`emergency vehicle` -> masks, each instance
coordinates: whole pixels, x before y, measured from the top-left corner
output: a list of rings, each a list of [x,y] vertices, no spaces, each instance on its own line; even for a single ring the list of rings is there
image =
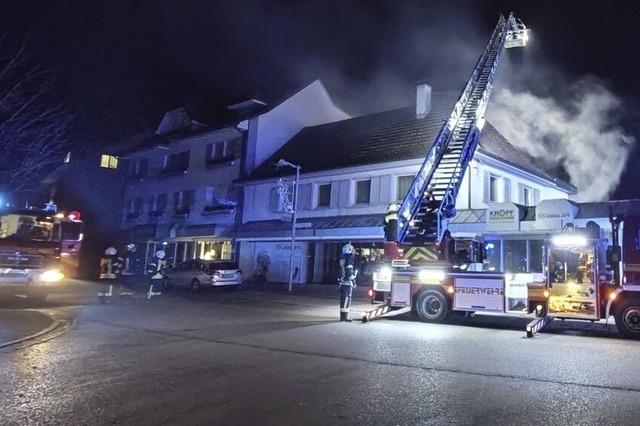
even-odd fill
[[[83,224],[77,211],[67,214],[51,209],[25,208],[27,209],[7,209],[0,211],[0,294],[23,295],[33,297],[43,297],[57,286],[64,277],[74,276],[77,272],[83,237]]]
[[[531,337],[555,317],[595,321],[615,315],[617,328],[624,337],[640,337],[640,276],[640,260],[636,261],[640,236],[637,232],[638,219],[631,216],[624,218],[610,211],[613,241],[609,244],[598,224],[593,222],[581,229],[566,223],[562,232],[549,235],[542,249],[545,266],[542,273],[501,273],[483,269],[484,244],[482,240],[453,241],[447,228],[449,221],[456,216],[455,202],[465,173],[477,147],[501,54],[505,48],[525,47],[529,37],[529,29],[511,13],[506,19],[501,16],[461,95],[430,148],[401,205],[392,207],[385,220],[385,254],[389,264],[378,269],[373,278],[373,291],[384,295],[384,303],[363,315],[364,322],[398,308],[415,313],[421,321],[442,322],[453,311],[472,313],[479,312],[506,315],[531,315],[536,317],[527,325],[527,335]],[[441,262],[426,262],[410,255],[419,249],[435,247],[440,253]],[[624,251],[619,245],[617,236],[623,221]]]

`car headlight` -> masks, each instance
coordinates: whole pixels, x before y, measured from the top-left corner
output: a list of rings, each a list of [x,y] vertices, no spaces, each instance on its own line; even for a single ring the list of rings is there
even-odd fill
[[[40,275],[40,279],[45,282],[57,282],[63,279],[64,278],[64,274],[57,269],[49,269],[44,272]]]

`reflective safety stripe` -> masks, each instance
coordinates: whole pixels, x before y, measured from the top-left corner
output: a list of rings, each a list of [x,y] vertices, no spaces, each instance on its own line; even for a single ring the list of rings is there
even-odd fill
[[[421,247],[412,247],[405,249],[403,255],[404,259],[417,261],[420,260],[434,261],[438,259],[438,255],[437,251],[433,248]]]
[[[340,312],[347,312],[347,313],[349,312],[349,308],[342,308],[341,307]]]

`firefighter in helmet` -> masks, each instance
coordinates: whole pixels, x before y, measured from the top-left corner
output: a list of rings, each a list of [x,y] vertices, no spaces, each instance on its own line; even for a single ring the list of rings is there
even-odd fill
[[[165,272],[167,265],[165,250],[160,249],[155,254],[155,259],[150,263],[147,271],[150,275],[150,283],[146,298],[149,299],[153,296],[161,295],[161,291],[157,291],[166,286],[166,277]]]
[[[132,289],[136,280],[140,274],[140,266],[141,260],[137,253],[137,247],[135,243],[131,243],[126,245],[126,251],[124,259],[123,271],[122,272],[123,284]],[[130,291],[128,294],[132,294]]]
[[[384,256],[388,259],[395,259],[401,256],[399,252],[397,241],[398,225],[398,212],[400,208],[400,204],[395,202],[388,205],[388,212],[384,219],[384,234],[385,238],[384,249]]]
[[[355,247],[349,242],[342,247],[342,254],[340,260],[341,276],[339,280],[340,292],[340,321],[350,322],[349,314],[349,310],[351,303],[353,288],[356,288],[356,281],[357,271],[355,268]]]
[[[108,290],[106,293],[103,288],[97,295],[102,303],[106,303],[110,302],[113,292],[113,284],[118,285],[119,283],[118,279],[121,273],[122,263],[123,258],[117,257],[117,251],[114,247],[110,246],[105,251],[100,261],[100,271],[99,278],[103,284],[108,285]]]

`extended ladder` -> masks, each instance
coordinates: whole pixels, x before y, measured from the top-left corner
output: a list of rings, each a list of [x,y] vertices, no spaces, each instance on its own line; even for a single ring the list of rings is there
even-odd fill
[[[444,123],[428,153],[407,194],[398,212],[398,232],[397,241],[405,245],[418,246],[439,241],[446,228],[447,220],[455,215],[455,201],[468,164],[475,152],[484,122],[484,115],[493,87],[493,82],[503,48],[526,46],[528,31],[511,13],[507,19],[501,16],[461,95],[449,117]]]

